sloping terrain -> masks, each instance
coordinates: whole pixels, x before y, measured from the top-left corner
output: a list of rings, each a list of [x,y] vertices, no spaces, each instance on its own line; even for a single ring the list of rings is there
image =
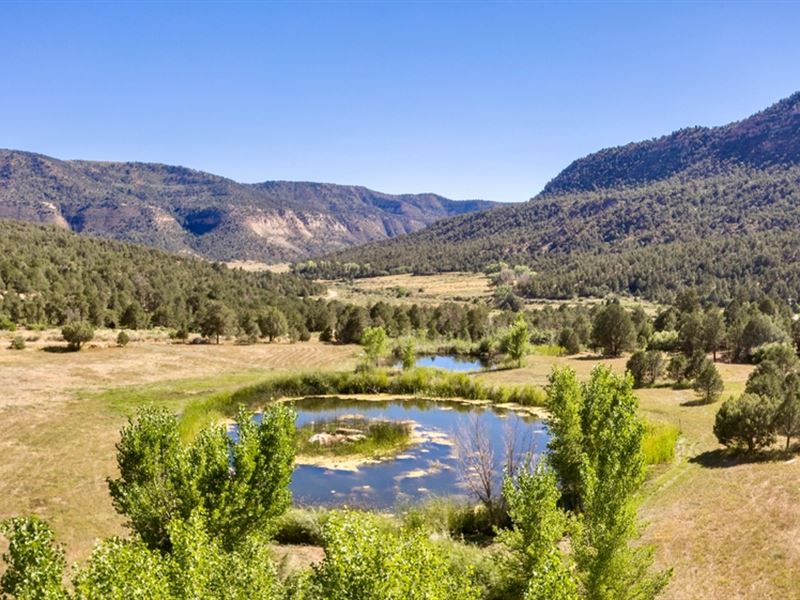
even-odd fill
[[[282,262],[330,252],[352,245],[419,230],[441,218],[489,208],[493,203],[485,201],[453,201],[434,194],[390,195],[355,186],[279,181],[245,185],[213,174],[162,164],[65,161],[30,153],[0,149],[0,218],[59,225],[77,232],[153,246],[168,251],[195,254],[218,260],[256,260],[266,262]]]
[[[346,263],[350,274],[372,275],[395,271],[429,272],[455,270],[479,270],[496,261],[529,265],[539,274],[528,284],[530,296],[561,297],[617,292],[662,298],[684,284],[700,285],[721,296],[730,295],[735,287],[754,284],[796,299],[800,296],[800,278],[794,265],[800,256],[800,244],[795,233],[800,225],[800,93],[746,120],[722,127],[689,129],[655,140],[602,151],[572,163],[546,187],[545,191],[525,204],[501,207],[482,213],[444,220],[423,231],[383,243],[370,244],[334,254],[319,269],[329,276],[343,272]]]

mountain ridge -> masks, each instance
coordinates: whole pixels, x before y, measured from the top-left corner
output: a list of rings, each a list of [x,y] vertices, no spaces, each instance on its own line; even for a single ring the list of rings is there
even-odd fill
[[[792,233],[800,229],[800,94],[795,94],[750,117],[721,127],[685,129],[653,140],[602,150],[575,161],[550,182],[543,192],[524,204],[497,207],[482,213],[448,218],[416,233],[335,253],[318,260],[317,275],[370,275],[401,271],[425,273],[452,270],[485,270],[498,261],[529,266],[537,274],[517,290],[526,295],[557,298],[618,293],[668,300],[677,288],[688,283],[706,288],[707,294],[730,297],[738,286],[780,287],[787,296],[800,299],[800,276],[792,266],[800,257],[800,241],[793,241]],[[712,249],[724,248],[725,255],[717,256]],[[313,274],[305,264],[297,268]]]
[[[197,255],[216,260],[256,260],[264,262],[284,262],[340,249],[347,246],[419,230],[442,217],[489,208],[497,203],[480,200],[455,201],[436,194],[386,194],[362,186],[307,182],[271,181],[249,184],[191,168],[160,163],[62,160],[31,152],[0,150],[0,218],[52,224],[81,233],[147,245],[178,253]]]

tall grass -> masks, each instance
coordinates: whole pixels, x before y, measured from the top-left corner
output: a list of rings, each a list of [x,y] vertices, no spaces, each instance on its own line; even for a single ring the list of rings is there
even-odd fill
[[[672,424],[660,422],[647,422],[645,433],[642,445],[647,465],[654,465],[668,463],[674,461],[676,443],[680,433],[679,428]]]
[[[486,401],[493,403],[515,403],[525,406],[544,406],[546,397],[543,388],[531,385],[516,386],[506,385],[491,385],[472,378],[465,374],[448,372],[437,369],[417,368],[398,373],[379,369],[359,372],[312,372],[276,376],[257,384],[244,387],[232,393],[222,393],[201,399],[186,406],[183,415],[182,431],[189,432],[196,431],[211,420],[226,416],[232,416],[239,405],[254,408],[282,398],[299,398],[311,396],[361,394],[385,394],[414,395],[430,398],[457,398]]]

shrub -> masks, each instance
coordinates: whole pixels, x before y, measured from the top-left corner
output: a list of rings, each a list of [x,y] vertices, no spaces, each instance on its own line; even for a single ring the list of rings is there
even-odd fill
[[[323,527],[328,517],[328,511],[321,509],[304,509],[292,508],[282,515],[276,524],[276,530],[273,538],[276,543],[283,544],[322,545],[323,541]]]
[[[640,388],[653,385],[663,372],[664,366],[664,360],[660,351],[651,350],[646,352],[641,350],[634,353],[627,362],[626,368],[631,374],[634,380],[634,387]]]
[[[4,315],[0,315],[0,330],[6,330],[11,332],[16,331],[16,324],[8,317]]]
[[[777,409],[777,402],[771,398],[749,393],[736,397],[732,397],[724,402],[717,413],[713,430],[719,442],[724,445],[736,449],[745,448],[751,452],[770,446],[775,440],[774,422]]]
[[[324,529],[325,558],[314,570],[312,581],[313,591],[309,596],[322,600],[406,600],[412,598],[439,598],[451,600],[478,600],[479,591],[469,574],[453,572],[449,567],[447,555],[420,530],[404,530],[394,531],[382,529],[380,518],[369,514],[349,512],[332,513]]]
[[[25,340],[22,336],[18,335],[12,339],[9,348],[13,350],[24,350],[26,346]]]
[[[130,340],[129,334],[123,330],[124,331],[120,331],[117,337],[116,342],[119,347],[126,347]]]
[[[94,335],[94,330],[89,323],[81,321],[74,321],[66,324],[62,329],[62,336],[67,343],[69,348],[76,351],[80,350],[81,346],[85,343],[93,339]]]

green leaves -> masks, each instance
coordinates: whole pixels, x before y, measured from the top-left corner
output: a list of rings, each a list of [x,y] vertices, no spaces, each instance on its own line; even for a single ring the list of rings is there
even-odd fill
[[[468,573],[454,573],[449,569],[446,555],[420,530],[394,530],[382,526],[380,518],[369,513],[344,512],[332,513],[324,529],[325,560],[315,569],[311,584],[314,591],[309,595],[317,600],[478,600],[479,593]]]
[[[550,461],[559,477],[564,505],[574,509],[577,515],[576,526],[571,537],[572,553],[580,582],[581,597],[596,600],[655,597],[665,586],[670,576],[669,572],[651,574],[652,550],[645,547],[632,547],[631,542],[639,535],[636,520],[636,496],[644,477],[645,464],[642,446],[644,427],[637,417],[638,401],[632,390],[632,378],[616,376],[608,367],[599,366],[594,369],[588,382],[581,385],[572,369],[553,370],[548,390],[549,426],[551,432]],[[521,520],[536,524],[535,513],[522,514]],[[556,583],[564,579],[554,574],[552,563],[545,571],[553,576]]]
[[[2,557],[7,566],[5,573],[0,578],[0,591],[16,598],[28,600],[56,600],[67,597],[62,585],[62,579],[65,566],[64,551],[55,544],[53,531],[47,524],[36,517],[10,519],[0,523],[0,532],[9,539],[9,547]]]
[[[294,458],[294,412],[286,406],[276,405],[266,409],[261,424],[256,424],[243,409],[238,414],[239,442],[234,444],[222,426],[213,426],[203,431],[187,446],[181,442],[175,417],[164,409],[146,408],[124,428],[116,450],[120,477],[108,483],[115,509],[129,518],[129,524],[149,548],[169,551],[172,547],[169,529],[171,521],[187,521],[197,509],[201,509],[207,531],[228,550],[253,531],[265,531],[271,521],[288,507],[291,499],[288,487]]]

